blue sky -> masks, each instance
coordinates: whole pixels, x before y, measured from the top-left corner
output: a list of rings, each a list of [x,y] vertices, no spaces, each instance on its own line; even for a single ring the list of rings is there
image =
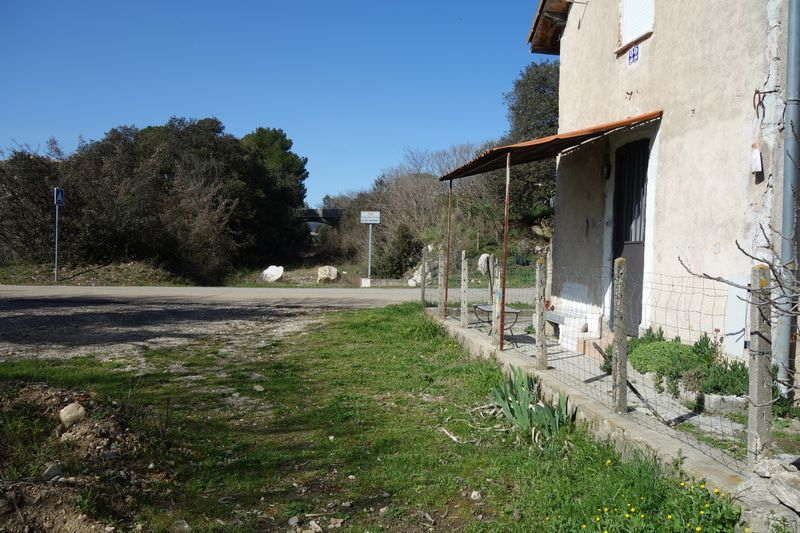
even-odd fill
[[[15,142],[43,148],[48,137],[55,136],[66,150],[73,150],[80,134],[88,140],[100,138],[112,126],[131,124],[141,127],[166,121],[170,116],[219,117],[230,133],[240,136],[259,126],[280,127],[295,141],[294,151],[309,158],[308,202],[315,206],[325,194],[364,189],[385,168],[399,162],[404,147],[438,149],[461,142],[479,142],[500,136],[508,126],[502,98],[521,69],[533,59],[524,41],[537,1],[511,0],[494,3],[476,0],[407,0],[400,2],[345,0],[337,2],[315,0],[232,2],[172,2],[47,1],[7,0],[0,3],[0,47],[4,52],[4,79],[0,86],[0,147],[12,147]]]

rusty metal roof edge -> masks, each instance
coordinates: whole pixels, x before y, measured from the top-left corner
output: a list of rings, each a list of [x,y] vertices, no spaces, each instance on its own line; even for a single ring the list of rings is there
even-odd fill
[[[543,15],[550,1],[551,0],[540,0],[533,22],[529,30],[526,42],[530,45],[531,51],[533,53],[538,53],[548,55],[559,55],[560,51],[558,46],[545,47],[541,46],[536,46],[533,42],[536,32],[538,29]],[[567,13],[571,12],[572,0],[565,0],[568,5],[567,8]]]
[[[480,168],[479,161],[491,155],[498,157],[512,151],[516,148],[523,148],[541,145],[558,140],[597,134],[598,136],[623,127],[631,126],[661,118],[663,114],[662,109],[616,121],[609,122],[582,129],[552,135],[518,143],[490,148],[468,162],[440,177],[438,181],[447,181],[481,173],[477,171],[461,176],[453,176],[461,171],[467,170],[472,166]]]
[[[529,31],[527,39],[527,43],[532,45],[532,41],[536,30],[540,21],[542,13],[543,13],[544,7],[548,0],[540,0],[537,9],[533,22]]]

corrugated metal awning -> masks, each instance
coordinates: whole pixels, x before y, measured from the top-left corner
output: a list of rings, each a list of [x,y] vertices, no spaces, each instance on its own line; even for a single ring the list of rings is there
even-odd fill
[[[494,147],[462,166],[442,176],[441,181],[452,180],[503,168],[506,166],[506,157],[510,152],[512,166],[540,160],[557,155],[564,150],[616,130],[629,128],[650,121],[660,119],[663,111],[656,111],[622,120],[598,125],[588,128],[559,134],[505,146]]]

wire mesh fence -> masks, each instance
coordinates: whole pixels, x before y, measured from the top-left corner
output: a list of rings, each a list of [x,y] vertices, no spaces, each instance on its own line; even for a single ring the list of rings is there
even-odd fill
[[[616,286],[613,267],[555,264],[546,269],[546,288],[541,303],[537,305],[536,270],[533,265],[510,265],[506,293],[504,344],[536,359],[540,342],[546,346],[549,375],[612,409],[619,393],[614,384],[615,331],[622,332],[628,346],[625,354],[627,414],[639,423],[657,430],[669,427],[680,440],[735,470],[743,471],[748,451],[748,368],[746,364],[747,298],[722,283],[689,275],[626,272],[623,285]],[[496,337],[497,306],[490,287],[499,280],[477,270],[476,258],[467,259],[468,266],[462,275],[460,251],[452,256],[447,298],[449,318],[462,319],[462,325]],[[435,274],[427,291],[429,305],[441,304],[445,294]],[[621,302],[623,322],[615,324],[615,301]],[[542,331],[536,331],[538,307],[544,315]],[[464,320],[460,303],[463,297],[467,303]],[[615,290],[620,290],[620,299],[615,298]],[[462,276],[467,288],[461,288]]]

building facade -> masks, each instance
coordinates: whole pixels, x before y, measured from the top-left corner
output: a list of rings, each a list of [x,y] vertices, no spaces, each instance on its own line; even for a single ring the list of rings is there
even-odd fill
[[[558,155],[555,226],[552,254],[551,304],[561,323],[562,344],[584,352],[591,341],[609,336],[612,312],[612,264],[615,257],[626,257],[629,273],[626,313],[632,334],[652,326],[689,343],[704,333],[721,338],[727,355],[742,356],[746,340],[746,308],[743,291],[690,275],[678,259],[693,270],[747,284],[753,262],[737,246],[760,255],[766,240],[762,229],[780,228],[783,164],[783,90],[786,42],[786,0],[704,0],[698,3],[669,0],[541,0],[529,38],[533,52],[560,56],[559,132],[567,132],[660,110],[660,118],[610,132]]]

